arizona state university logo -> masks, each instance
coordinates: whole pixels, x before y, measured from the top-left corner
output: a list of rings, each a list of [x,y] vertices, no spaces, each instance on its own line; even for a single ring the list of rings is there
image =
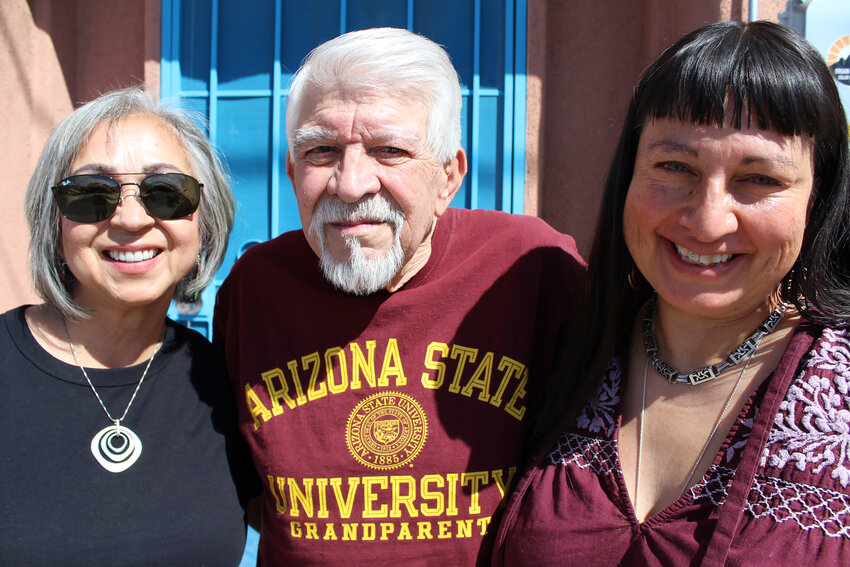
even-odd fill
[[[387,470],[397,468],[409,463],[418,455],[424,445],[427,435],[427,418],[422,408],[417,401],[408,395],[396,392],[379,392],[368,397],[357,404],[350,414],[346,428],[346,440],[349,450],[356,460],[370,468]]]

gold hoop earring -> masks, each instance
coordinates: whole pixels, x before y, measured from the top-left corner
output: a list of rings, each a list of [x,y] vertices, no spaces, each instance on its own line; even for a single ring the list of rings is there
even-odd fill
[[[632,289],[636,290],[640,289],[642,281],[642,276],[637,270],[636,264],[632,263],[631,269],[627,279],[629,284]]]

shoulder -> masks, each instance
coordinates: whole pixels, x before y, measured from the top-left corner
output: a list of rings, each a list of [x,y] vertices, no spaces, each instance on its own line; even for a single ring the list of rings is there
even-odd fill
[[[273,281],[280,291],[297,281],[314,283],[321,276],[316,255],[310,247],[301,229],[282,234],[271,240],[256,244],[247,249],[235,263],[216,295],[220,299],[235,293],[250,297],[260,293],[264,294],[268,292],[268,282]]]
[[[203,362],[204,364],[209,363],[215,364],[220,356],[219,349],[215,346],[205,337],[196,331],[170,319],[166,319],[167,330],[166,341],[163,345],[168,347],[168,351],[173,352],[184,351],[192,358]]]
[[[847,410],[850,405],[850,331],[846,328],[825,327],[809,323],[802,323],[787,348],[785,358],[773,375],[793,374],[773,421],[761,463],[770,474],[791,482],[803,482],[825,486],[837,491],[846,491],[850,486],[850,454],[843,450],[836,453],[834,449],[845,444],[850,420]]]
[[[495,247],[508,251],[522,252],[542,248],[559,249],[579,259],[575,242],[573,238],[556,230],[539,217],[488,210],[473,210],[450,208],[437,224],[444,223],[451,232],[450,238],[463,240],[475,247]]]
[[[31,305],[22,305],[9,310],[1,314],[2,323],[0,323],[0,328],[7,330],[2,336],[8,336],[18,341],[29,332],[25,314],[26,310]]]
[[[845,396],[849,395],[848,387],[850,383],[850,330],[846,327],[822,327],[811,325],[814,329],[815,338],[807,354],[804,366],[808,373],[828,377],[833,381],[838,380]],[[846,397],[849,406],[850,404],[850,397]]]
[[[449,208],[445,216],[452,216],[462,230],[473,230],[491,234],[496,234],[506,230],[520,231],[528,236],[554,242],[573,241],[572,237],[558,232],[543,220],[537,217],[528,215],[508,213],[500,211],[478,209],[472,210],[467,209]]]
[[[22,305],[11,309],[1,314],[0,313],[0,317],[3,321],[7,321],[11,322],[24,320],[24,314],[26,310],[31,305]]]

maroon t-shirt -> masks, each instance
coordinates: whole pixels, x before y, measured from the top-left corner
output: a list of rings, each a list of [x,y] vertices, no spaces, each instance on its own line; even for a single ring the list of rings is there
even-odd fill
[[[265,484],[259,556],[263,565],[435,565],[487,564],[499,509],[520,463],[525,426],[550,370],[554,338],[585,271],[571,238],[556,232],[539,219],[494,212],[451,209],[438,221],[428,264],[397,292],[358,297],[338,292],[326,282],[301,230],[248,249],[219,291],[215,322],[215,340],[225,345],[228,367],[238,400],[241,428],[251,446],[256,467]]]
[[[806,322],[798,327],[777,368],[745,405],[704,477],[670,506],[640,523],[636,518],[618,459],[618,438],[621,422],[623,384],[619,359],[614,359],[595,398],[586,406],[571,429],[522,476],[505,512],[494,552],[494,565],[526,566],[707,565],[753,566],[795,565],[850,565],[850,333],[846,330],[822,329]]]

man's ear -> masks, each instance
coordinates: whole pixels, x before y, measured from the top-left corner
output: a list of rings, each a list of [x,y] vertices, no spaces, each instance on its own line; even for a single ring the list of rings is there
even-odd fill
[[[291,155],[291,150],[287,150],[286,155],[286,165],[285,163],[286,174],[289,179],[291,184],[293,188],[295,187],[294,174],[294,166]]]
[[[435,216],[440,217],[444,213],[459,190],[466,174],[468,165],[466,155],[464,149],[460,148],[455,156],[451,161],[444,165],[446,176],[446,180],[444,185],[437,197]]]

